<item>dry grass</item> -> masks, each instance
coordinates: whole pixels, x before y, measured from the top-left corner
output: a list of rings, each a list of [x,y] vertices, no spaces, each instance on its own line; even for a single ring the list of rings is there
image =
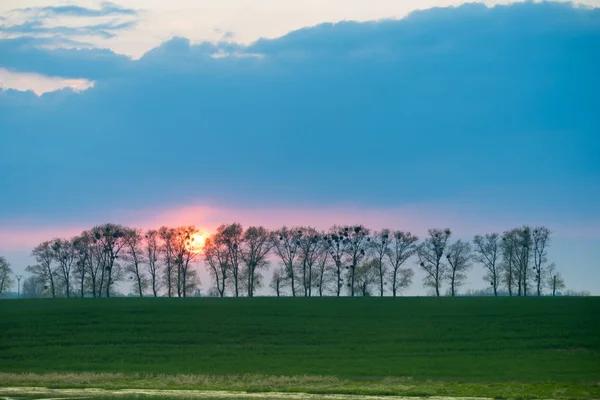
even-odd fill
[[[288,399],[293,400],[355,400],[368,398],[370,400],[414,400],[414,397],[398,396],[376,396],[331,394],[325,395],[321,394],[276,392],[256,393],[229,391],[170,390],[129,389],[119,390],[112,390],[92,388],[82,389],[53,389],[34,387],[22,387],[18,388],[0,388],[0,394],[7,396],[23,396],[34,397],[40,400],[77,399],[100,399],[115,398],[113,399],[148,397],[153,398],[157,397],[171,399],[257,399],[280,400]],[[445,397],[439,399],[450,400],[471,400],[476,398]],[[476,400],[492,400],[490,399],[480,398]]]
[[[254,393],[260,398],[273,398],[282,394],[287,398],[292,395],[315,395],[303,398],[313,398],[326,395],[344,395],[395,398],[436,397],[514,399],[539,399],[543,398],[564,399],[600,399],[600,387],[595,384],[533,383],[475,383],[428,381],[416,381],[409,377],[390,377],[378,380],[358,381],[325,376],[274,376],[253,374],[224,376],[194,375],[184,375],[83,373],[79,374],[65,373],[31,374],[0,373],[0,394],[8,394],[7,390],[28,392],[47,391],[56,395],[69,392],[73,396],[98,391],[94,396],[117,395],[142,395],[175,397],[216,395],[222,392],[230,396]]]

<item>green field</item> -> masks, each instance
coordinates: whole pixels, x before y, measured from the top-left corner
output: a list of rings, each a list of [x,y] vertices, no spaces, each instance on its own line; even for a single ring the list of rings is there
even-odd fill
[[[510,393],[523,397],[552,396],[557,397],[600,398],[600,298],[362,298],[128,299],[73,299],[0,301],[0,386],[41,384],[58,386],[210,388],[245,390],[299,390],[343,393],[420,394],[489,395],[493,397],[512,397]],[[49,373],[74,373],[60,380]],[[16,375],[25,372],[37,375]]]

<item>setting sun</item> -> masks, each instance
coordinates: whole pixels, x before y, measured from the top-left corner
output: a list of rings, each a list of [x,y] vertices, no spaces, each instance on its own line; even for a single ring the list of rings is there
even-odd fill
[[[197,233],[192,236],[191,241],[191,246],[192,250],[196,252],[200,252],[203,250],[206,238],[204,234],[200,233]]]

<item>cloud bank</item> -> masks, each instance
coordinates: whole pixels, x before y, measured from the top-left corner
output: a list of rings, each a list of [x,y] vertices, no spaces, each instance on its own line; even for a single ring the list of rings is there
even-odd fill
[[[106,50],[41,49],[34,39],[24,38],[0,41],[2,67],[12,70],[96,81],[95,87],[80,94],[62,91],[39,96],[6,90],[0,97],[0,150],[0,166],[6,172],[0,178],[2,186],[19,197],[1,197],[2,219],[33,213],[61,212],[80,213],[117,207],[132,207],[141,202],[151,205],[199,199],[230,204],[337,204],[349,201],[374,207],[435,200],[484,203],[494,211],[513,207],[519,212],[543,210],[581,216],[599,211],[588,199],[598,194],[599,150],[599,54],[590,49],[600,48],[600,10],[547,2],[488,7],[476,4],[417,12],[400,21],[324,24],[246,46],[230,43],[193,45],[181,37],[167,42],[134,61]]]

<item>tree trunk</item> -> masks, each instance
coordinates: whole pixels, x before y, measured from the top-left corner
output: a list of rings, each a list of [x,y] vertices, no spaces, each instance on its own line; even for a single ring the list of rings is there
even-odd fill
[[[157,297],[156,280],[155,273],[152,273],[152,286],[153,294],[155,298]]]
[[[48,267],[49,272],[49,276],[51,285],[51,289],[53,298],[56,298],[55,287],[53,277],[53,275],[50,267]]]
[[[312,265],[309,265],[308,274],[308,297],[312,297]]]
[[[111,267],[108,271],[108,281],[106,287],[106,296],[107,298],[110,297],[110,287],[112,279],[111,280],[112,274],[112,269]]]
[[[65,277],[66,283],[66,288],[67,298],[70,298],[70,278],[67,274]]]
[[[292,263],[288,266],[289,270],[289,275],[291,282],[292,296],[294,297],[296,296],[295,283],[295,278],[294,274],[293,263]]]
[[[380,284],[380,297],[383,297],[384,295],[384,288],[383,269],[382,259],[380,256],[379,265]]]

